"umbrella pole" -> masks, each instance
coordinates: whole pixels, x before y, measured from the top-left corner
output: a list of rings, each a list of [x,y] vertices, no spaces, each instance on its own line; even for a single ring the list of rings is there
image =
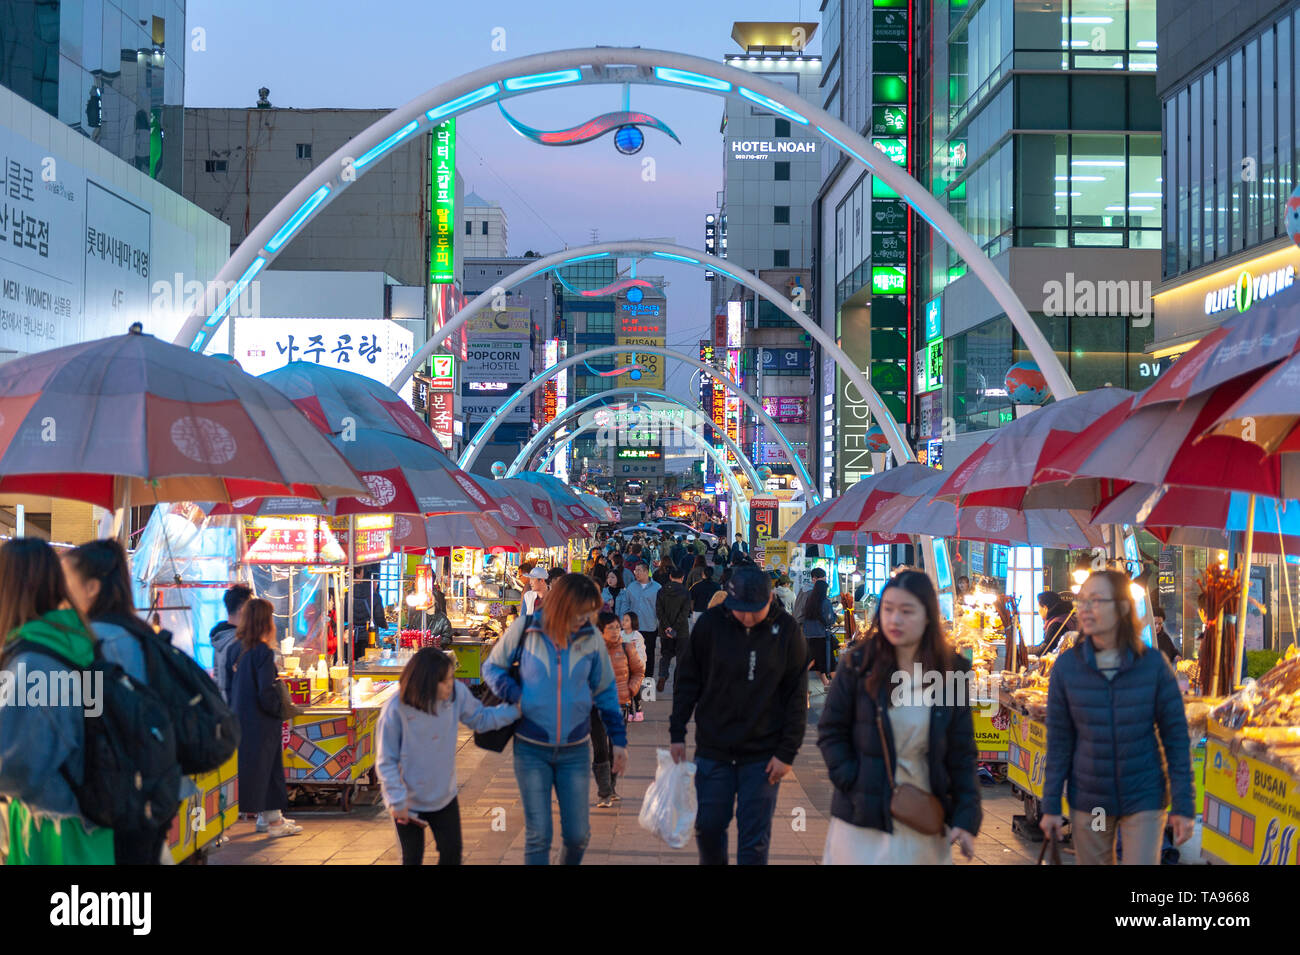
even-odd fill
[[[1256,506],[1256,496],[1252,493],[1249,498],[1244,552],[1241,566],[1242,570],[1241,595],[1239,599],[1237,621],[1237,634],[1234,670],[1231,676],[1230,687],[1235,688],[1241,678],[1250,582],[1250,570],[1253,551],[1253,536]]]
[[[1279,509],[1274,507],[1278,527],[1280,562],[1280,569],[1287,601],[1292,631],[1292,639],[1293,645],[1297,641],[1295,612],[1289,582],[1289,573]]]

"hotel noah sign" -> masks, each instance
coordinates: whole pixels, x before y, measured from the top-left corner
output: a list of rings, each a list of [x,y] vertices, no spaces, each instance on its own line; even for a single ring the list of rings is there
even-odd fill
[[[1154,297],[1157,338],[1178,339],[1176,346],[1163,349],[1158,342],[1154,353],[1174,354],[1183,351],[1195,344],[1194,334],[1205,332],[1296,284],[1297,272],[1300,267],[1300,251],[1289,241],[1284,247],[1155,293]]]

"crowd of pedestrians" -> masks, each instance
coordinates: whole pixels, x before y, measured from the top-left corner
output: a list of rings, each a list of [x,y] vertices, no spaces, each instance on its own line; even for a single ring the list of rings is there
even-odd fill
[[[736,820],[739,864],[766,864],[779,786],[798,758],[808,727],[810,681],[828,688],[815,736],[834,791],[823,861],[828,864],[948,863],[954,847],[970,858],[982,820],[971,702],[921,691],[916,673],[960,677],[970,666],[949,644],[934,587],[926,573],[904,569],[889,579],[864,630],[837,654],[836,616],[824,571],[796,594],[789,578],[765,572],[750,559],[742,539],[711,553],[702,541],[668,535],[600,542],[577,573],[531,567],[524,611],[504,632],[481,667],[488,694],[482,701],[455,679],[452,659],[440,649],[423,648],[409,661],[378,722],[376,771],[405,864],[422,862],[427,828],[443,865],[463,858],[456,770],[457,727],[509,735],[524,819],[526,864],[549,864],[554,838],[551,809],[558,807],[562,863],[580,865],[590,838],[590,810],[614,807],[627,766],[629,724],[644,722],[644,703],[670,691],[669,752],[680,763],[693,724],[697,847],[700,864],[726,864],[728,826]],[[0,546],[0,669],[10,674],[102,673],[131,692],[159,742],[142,789],[172,814],[149,812],[150,825],[104,824],[110,813],[88,776],[104,731],[72,700],[25,707],[0,697],[0,851],[6,863],[157,863],[183,790],[180,766],[196,752],[183,727],[166,724],[171,681],[192,678],[165,665],[168,635],[143,623],[135,610],[125,551],[114,541],[97,541],[57,556],[49,544],[27,537]],[[1172,663],[1178,647],[1146,648],[1125,575],[1105,570],[1088,577],[1071,609],[1047,593],[1039,598],[1047,647],[1059,651],[1049,682],[1042,830],[1053,841],[1069,826],[1080,864],[1156,863],[1164,847],[1190,837],[1195,817],[1187,724]],[[269,838],[298,834],[303,828],[288,818],[281,729],[285,716],[272,605],[235,584],[224,595],[225,619],[211,629],[215,682],[198,685],[215,718],[236,720],[240,807]]]

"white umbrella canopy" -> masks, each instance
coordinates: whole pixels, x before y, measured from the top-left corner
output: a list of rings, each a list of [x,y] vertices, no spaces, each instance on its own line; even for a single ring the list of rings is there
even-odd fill
[[[941,475],[928,480],[923,494],[911,505],[901,502],[886,507],[879,515],[879,521],[895,533],[985,541],[1008,545],[1026,545],[1067,549],[1105,546],[1101,528],[1090,525],[1087,511],[1039,508],[1023,510],[991,505],[980,505],[958,508],[948,501],[934,499],[933,494],[945,478]]]
[[[283,393],[232,365],[137,332],[48,350],[0,365],[0,492],[76,499],[111,509],[128,499],[136,504],[190,500],[221,501],[271,494],[329,499],[366,490],[366,485],[340,452]]]

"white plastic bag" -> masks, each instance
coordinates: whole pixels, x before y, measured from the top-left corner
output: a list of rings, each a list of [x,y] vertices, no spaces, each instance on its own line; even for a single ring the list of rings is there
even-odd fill
[[[694,780],[696,765],[692,762],[675,763],[668,749],[658,749],[656,775],[645,795],[639,816],[639,824],[647,830],[659,836],[672,848],[683,848],[690,840],[694,827],[697,810],[697,798]]]

